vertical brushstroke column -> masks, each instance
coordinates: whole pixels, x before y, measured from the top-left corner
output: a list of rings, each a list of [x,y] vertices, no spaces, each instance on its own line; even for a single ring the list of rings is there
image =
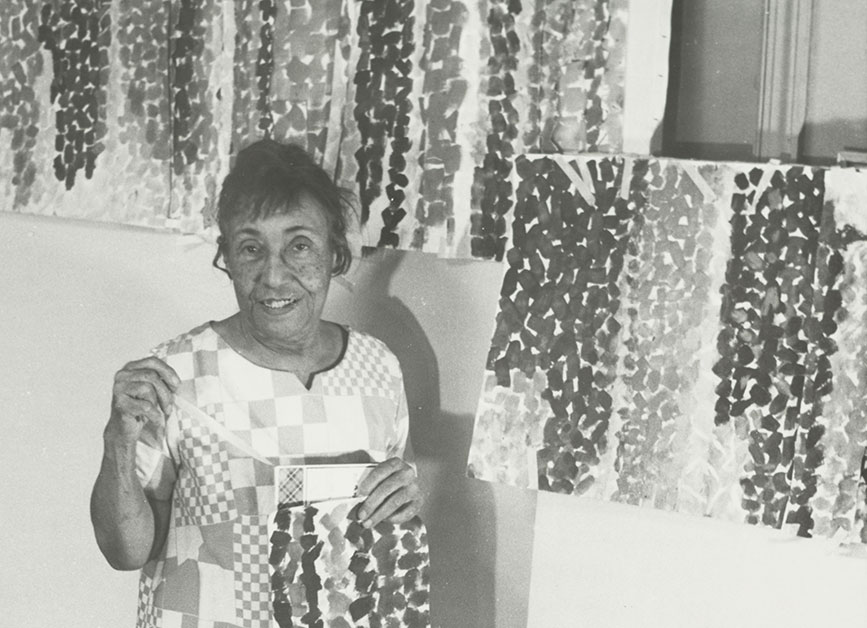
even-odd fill
[[[561,94],[559,86],[563,76],[565,47],[570,28],[575,18],[576,2],[568,0],[537,0],[531,24],[532,62],[527,71],[529,92],[529,104],[527,120],[524,125],[523,142],[528,152],[559,152],[551,140],[559,112]]]
[[[471,253],[473,257],[502,260],[507,242],[505,215],[512,209],[512,186],[510,180],[514,155],[513,141],[518,137],[518,112],[512,102],[516,96],[515,83],[520,47],[520,41],[515,30],[515,19],[522,9],[520,0],[492,0],[489,4],[488,24],[491,49],[491,55],[488,61],[488,80],[486,93],[490,126],[486,141],[487,150],[481,164],[475,167],[471,208]]]
[[[836,285],[843,268],[840,238],[835,234],[829,239],[823,236],[818,243],[814,271],[810,279],[812,301],[809,313],[804,319],[802,330],[808,345],[801,411],[798,417],[799,430],[794,446],[794,454],[791,475],[791,494],[784,523],[796,526],[798,536],[811,536],[814,527],[813,498],[816,494],[818,482],[817,470],[826,464],[825,453],[827,446],[825,435],[834,419],[825,415],[824,406],[832,391],[835,377],[830,359],[838,348],[832,338],[837,329],[836,319],[842,304],[841,294]],[[822,216],[822,233],[833,233],[834,225],[833,209],[826,206]]]
[[[413,142],[408,133],[410,122],[412,83],[412,56],[415,50],[413,38],[415,6],[413,0],[389,0],[383,1],[361,0],[357,28],[361,50],[355,76],[355,118],[360,135],[361,146],[355,153],[358,169],[356,180],[359,187],[362,224],[369,220],[372,206],[382,193],[386,154],[388,182],[385,186],[387,205],[381,212],[382,225],[376,245],[396,247],[400,244],[395,231],[407,212],[403,207],[406,198],[405,189],[410,183],[406,175],[406,156]]]
[[[6,3],[0,5],[0,23],[9,31],[7,35],[0,37],[0,143],[0,167],[4,180],[0,181],[0,199],[11,199],[4,202],[4,209],[18,210],[27,207],[36,178],[37,168],[33,158],[39,127],[40,106],[32,85],[43,72],[43,60],[40,53],[39,36],[39,7],[34,3]]]
[[[354,101],[354,93],[350,94],[352,82],[348,77],[351,65],[349,60],[350,56],[352,29],[349,8],[354,0],[340,0],[335,14],[329,18],[335,24],[328,29],[335,31],[332,52],[331,66],[329,72],[331,83],[329,87],[330,100],[326,124],[329,130],[326,136],[322,164],[323,168],[334,176],[335,180],[339,182],[340,151],[345,131],[344,122],[348,113],[351,120],[351,109],[346,103]]]
[[[209,113],[204,105],[204,82],[207,78],[200,61],[204,51],[206,30],[204,24],[207,0],[179,0],[172,8],[173,28],[170,46],[170,80],[172,100],[172,126],[174,153],[173,164],[175,174],[182,174],[201,160],[203,151],[207,155],[206,147],[202,146],[207,136],[202,133],[202,127],[210,123]]]
[[[171,4],[170,77],[174,145],[172,191],[172,218],[198,222],[205,227],[213,224],[219,185],[227,172],[232,132],[233,105],[231,101],[235,34],[234,8],[231,0],[181,0],[178,4]]]
[[[625,65],[622,48],[625,40],[625,12],[622,8],[623,0],[588,0],[575,4],[567,38],[563,45],[564,53],[561,61],[559,113],[550,138],[544,138],[545,145],[552,144],[559,150],[590,152],[616,150],[621,142],[620,115],[623,98],[622,88],[625,72]]]
[[[520,156],[515,163],[519,180],[513,226],[513,244],[509,251],[495,330],[486,366],[496,379],[496,389],[489,385],[488,397],[504,388],[513,390],[536,389],[532,396],[546,403],[538,410],[528,407],[529,412],[509,412],[532,420],[545,419],[537,460],[538,488],[563,493],[584,494],[600,474],[596,466],[608,446],[612,399],[608,389],[614,379],[619,328],[615,315],[621,305],[617,285],[629,239],[632,217],[645,201],[638,185],[627,200],[620,195],[624,173],[622,160],[606,159],[579,164],[581,177],[575,169],[575,162],[545,158],[528,159]],[[536,444],[526,427],[515,434],[502,434],[502,441],[527,448]],[[485,435],[477,423],[473,449]],[[642,177],[641,165],[635,165],[634,176]],[[515,371],[521,372],[520,381],[513,382]]]
[[[355,577],[355,588],[358,594],[357,599],[354,603],[355,607],[350,606],[350,611],[354,618],[365,615],[364,610],[371,606],[376,587],[374,566],[370,553],[373,543],[373,535],[371,530],[363,528],[355,522],[349,522],[346,533],[346,539],[357,548],[350,561],[349,570]]]
[[[259,108],[263,98],[259,88],[258,59],[265,54],[259,51],[264,45],[261,39],[262,31],[268,28],[262,20],[262,11],[257,0],[235,0],[234,19],[236,30],[233,63],[233,89],[232,100],[233,106],[232,143],[234,153],[250,143],[262,133],[261,127],[270,128],[267,120],[268,108],[264,112]],[[267,92],[264,98],[267,105]]]
[[[467,17],[467,8],[460,0],[446,0],[442,2],[429,2],[425,10],[425,26],[420,67],[424,74],[420,104],[422,111],[423,132],[420,142],[422,177],[415,213],[416,226],[411,238],[410,247],[415,249],[440,251],[454,246],[455,227],[454,210],[454,182],[462,164],[462,153],[458,135],[459,113],[466,97],[468,82],[465,75],[460,46]],[[429,242],[429,231],[444,224],[446,233],[446,243],[432,247]]]
[[[274,69],[271,106],[274,114],[274,136],[282,140],[288,140],[306,147],[319,164],[325,155],[330,116],[336,44],[340,35],[342,0],[333,0],[313,2],[297,0],[287,5],[278,5],[274,27]]]
[[[56,115],[56,156],[54,160],[55,177],[69,190],[74,186],[77,173],[83,170],[85,178],[91,179],[96,166],[96,158],[104,149],[103,141],[106,131],[105,110],[108,79],[108,49],[111,43],[110,0],[64,0],[59,3],[43,3],[39,39],[53,57],[53,77],[51,89],[51,99]]]
[[[720,320],[722,297],[718,288],[725,283],[726,267],[731,256],[729,227],[732,215],[731,200],[734,188],[732,166],[720,163],[699,163],[677,161],[677,165],[689,181],[685,181],[686,190],[691,190],[693,182],[701,195],[701,214],[706,226],[696,238],[696,267],[701,267],[708,278],[708,289],[705,293],[704,316],[692,333],[677,341],[681,347],[695,341],[695,350],[691,358],[695,373],[684,373],[677,397],[679,412],[675,459],[668,471],[678,473],[677,478],[669,476],[667,490],[676,491],[678,512],[701,516],[711,516],[730,521],[743,520],[741,479],[743,462],[747,454],[746,434],[737,430],[731,422],[719,426],[714,423],[716,395],[715,390],[719,381],[712,370],[719,357],[715,340],[724,326]],[[698,198],[694,192],[687,192],[694,200]],[[693,340],[690,335],[699,336]]]
[[[734,178],[739,191],[733,196],[732,257],[727,269],[721,316],[726,326],[717,339],[721,357],[714,369],[720,379],[715,421],[718,425],[744,416],[748,424],[750,446],[742,483],[747,522],[781,527],[791,491],[791,472],[799,428],[808,431],[813,427],[811,409],[803,400],[809,346],[803,328],[812,311],[811,279],[816,258],[823,186],[822,173],[793,167],[784,174],[773,168],[755,168]],[[804,458],[822,454],[805,451]],[[815,446],[815,433],[808,442]]]
[[[167,227],[170,213],[170,183],[172,160],[172,142],[168,71],[169,3],[164,0],[121,0],[112,4],[112,22],[117,26],[110,51],[111,71],[107,108],[110,123],[106,141],[106,158],[111,161],[111,179],[117,182],[120,198],[107,200],[110,205],[119,204],[125,208],[127,221],[158,227]]]
[[[165,77],[168,71],[167,56],[168,4],[162,0],[154,0],[145,4],[137,0],[120,0],[116,38],[122,70],[119,78],[121,90],[126,97],[123,104],[123,118],[119,122],[132,157],[146,160],[168,160],[171,156],[171,141],[168,116],[169,109]]]
[[[815,495],[809,502],[815,534],[832,537],[843,542],[867,542],[865,519],[867,512],[867,478],[862,477],[861,461],[867,448],[867,222],[863,210],[867,192],[867,172],[833,168],[825,174],[826,190],[819,264],[815,282],[817,286],[817,311],[822,313],[821,327],[833,349],[827,352],[831,380],[823,380],[821,421],[825,429],[821,443],[823,447],[823,464],[816,470]]]
[[[584,73],[590,81],[584,116],[587,132],[587,150],[605,152],[621,150],[623,140],[622,129],[622,112],[624,100],[625,58],[628,6],[629,0],[607,0],[603,2],[598,0],[595,9],[597,27],[593,32],[593,56]],[[647,28],[644,24],[637,28]]]
[[[299,579],[304,586],[307,611],[300,619],[303,624],[315,628],[324,628],[325,624],[322,618],[322,613],[319,607],[319,592],[322,588],[322,579],[316,568],[316,561],[319,557],[324,544],[316,532],[315,517],[318,511],[315,507],[310,506],[305,509],[303,525],[303,533],[300,537],[300,544],[303,549],[303,553],[300,560],[301,564],[301,575]]]
[[[686,463],[682,456],[691,419],[681,404],[692,396],[699,377],[700,348],[711,286],[709,277],[716,209],[706,190],[709,186],[693,179],[702,175],[697,168],[653,160],[645,176],[633,180],[648,201],[642,212],[635,216],[621,284],[623,306],[620,317],[623,322],[618,378],[623,387],[617,412],[621,417],[615,466],[618,472],[617,487],[613,500],[671,510],[678,507],[678,483]]]
[[[552,213],[559,211],[565,224],[562,234],[550,234],[562,243],[566,256],[564,273],[558,277],[559,293],[549,296],[554,317],[563,331],[540,360],[548,375],[548,388],[543,395],[554,412],[544,426],[544,447],[538,452],[540,488],[560,492],[582,493],[592,486],[600,472],[595,468],[609,444],[609,424],[613,410],[610,386],[615,377],[620,326],[616,318],[621,302],[617,285],[633,229],[632,221],[647,201],[641,185],[629,183],[628,199],[622,197],[623,160],[601,159],[586,162],[584,181],[593,187],[594,203],[580,196],[577,205],[568,206],[568,202],[552,203]],[[632,182],[642,178],[646,163],[638,162],[633,165]],[[543,291],[533,303],[540,311],[547,309],[546,296]],[[523,235],[516,209],[516,224],[513,235],[517,243]],[[549,182],[554,190],[562,189],[563,180],[558,177]],[[541,182],[540,197],[548,193],[548,185]],[[528,238],[543,253],[546,245]],[[533,285],[520,282],[532,295]],[[556,264],[550,264],[549,273],[555,276]],[[529,258],[529,270],[534,271],[534,260]],[[572,167],[563,160],[561,168]],[[528,210],[535,199],[529,197]]]
[[[259,47],[257,55],[255,76],[258,90],[257,109],[259,113],[258,129],[267,137],[271,136],[274,122],[271,104],[271,91],[274,69],[274,55],[275,21],[277,14],[276,0],[259,0],[258,5],[260,12]]]
[[[294,539],[291,531],[292,519],[292,511],[287,508],[280,508],[276,513],[273,520],[274,524],[269,536],[270,542],[269,557],[268,561],[271,568],[271,606],[272,616],[280,628],[289,628],[293,627],[292,584],[292,573],[286,573],[282,566],[286,561],[288,546]]]

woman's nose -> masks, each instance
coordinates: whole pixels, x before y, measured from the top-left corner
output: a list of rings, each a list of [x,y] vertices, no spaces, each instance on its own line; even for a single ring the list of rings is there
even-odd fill
[[[269,255],[266,259],[262,274],[262,278],[266,285],[275,286],[279,286],[294,275],[294,270],[291,265],[280,255],[275,253]]]

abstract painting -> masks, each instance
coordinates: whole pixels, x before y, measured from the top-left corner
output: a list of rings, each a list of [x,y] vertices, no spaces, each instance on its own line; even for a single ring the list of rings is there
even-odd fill
[[[424,628],[431,625],[429,607],[429,552],[425,527],[418,518],[399,526],[384,522],[372,529],[365,528],[349,515],[360,500],[343,499],[278,509],[269,525],[270,550],[269,554],[272,618],[278,627],[307,626],[315,627],[386,626],[397,628]]]
[[[867,497],[862,469],[867,451],[867,171],[607,156],[531,155],[516,158],[514,212],[499,304],[469,458],[469,475],[512,485],[788,529],[801,536],[821,535],[852,542],[867,542]]]
[[[629,0],[182,0],[42,0],[30,3],[4,3],[0,11],[0,208],[9,211],[49,214],[200,233],[212,226],[219,187],[238,149],[261,136],[300,143],[357,198],[357,226],[363,245],[423,251],[449,257],[502,258],[507,246],[507,218],[512,202],[511,175],[517,154],[571,151],[621,152],[624,144],[624,111],[635,98],[634,112],[647,110],[648,76],[660,94],[666,89],[667,58],[641,69],[640,89],[629,92],[626,55],[645,60],[667,40],[668,19],[651,34],[639,28],[628,38]],[[653,0],[656,14],[670,13],[670,0]]]

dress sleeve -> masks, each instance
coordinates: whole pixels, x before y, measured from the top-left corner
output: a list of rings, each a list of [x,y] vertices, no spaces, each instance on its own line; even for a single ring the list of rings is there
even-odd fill
[[[136,472],[146,495],[159,500],[165,501],[170,499],[177,476],[175,465],[171,455],[167,434],[166,424],[172,420],[174,416],[169,416],[164,423],[158,423],[149,419],[147,424],[143,428],[136,445]]]
[[[415,467],[414,461],[414,457],[409,436],[409,421],[408,406],[404,387],[402,374],[396,378],[397,396],[397,404],[394,429],[394,438],[389,447],[387,454],[387,458],[396,457],[400,458]]]

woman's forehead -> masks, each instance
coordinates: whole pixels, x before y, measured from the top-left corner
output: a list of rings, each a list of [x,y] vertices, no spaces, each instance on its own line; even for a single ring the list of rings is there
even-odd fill
[[[315,230],[328,230],[328,212],[322,204],[309,194],[305,194],[289,202],[275,203],[263,203],[258,206],[250,206],[238,210],[231,218],[228,225],[230,233],[243,229],[248,228],[258,229],[268,225],[275,226],[280,224],[306,226]]]

